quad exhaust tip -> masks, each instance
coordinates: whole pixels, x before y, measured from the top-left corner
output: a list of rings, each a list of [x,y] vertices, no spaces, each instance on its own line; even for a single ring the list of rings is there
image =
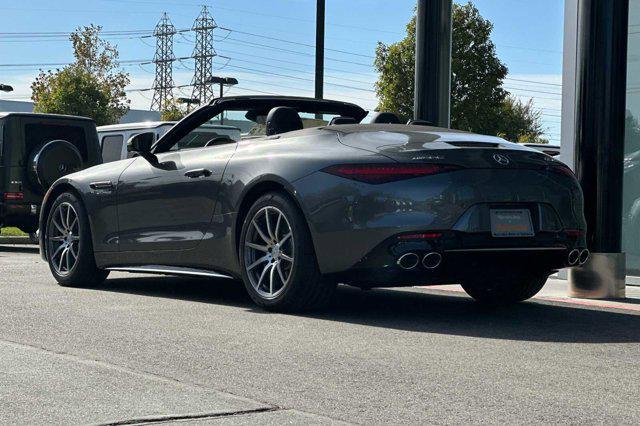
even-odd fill
[[[577,264],[579,262],[581,253],[579,249],[574,249],[569,252],[567,260],[569,264],[569,265],[573,266]]]
[[[405,270],[409,270],[413,269],[420,263],[420,257],[416,253],[410,252],[406,253],[399,258],[398,257],[397,263],[401,268]]]
[[[590,251],[587,249],[583,249],[580,253],[578,262],[581,265],[585,264],[589,259],[590,257]]]
[[[425,255],[422,260],[422,264],[425,268],[430,269],[434,269],[438,267],[441,263],[442,261],[442,256],[440,253],[436,252],[430,252]]]

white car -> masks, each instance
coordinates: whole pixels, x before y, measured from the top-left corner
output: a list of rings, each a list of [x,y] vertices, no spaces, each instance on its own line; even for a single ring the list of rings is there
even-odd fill
[[[128,158],[132,154],[127,151],[127,142],[131,137],[141,133],[154,132],[156,141],[178,122],[173,121],[144,122],[99,126],[97,130],[102,152],[103,162],[106,163]],[[226,125],[210,124],[199,126],[198,132],[192,132],[186,140],[180,142],[180,150],[189,147],[195,148],[207,146],[215,143],[217,139],[230,139],[236,141],[240,140],[241,136],[241,132],[240,128]]]

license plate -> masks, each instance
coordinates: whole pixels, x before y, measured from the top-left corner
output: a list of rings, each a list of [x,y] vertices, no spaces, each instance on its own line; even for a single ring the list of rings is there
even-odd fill
[[[493,237],[527,237],[534,236],[533,228],[531,218],[530,211],[526,209],[491,209],[490,212],[491,232]]]

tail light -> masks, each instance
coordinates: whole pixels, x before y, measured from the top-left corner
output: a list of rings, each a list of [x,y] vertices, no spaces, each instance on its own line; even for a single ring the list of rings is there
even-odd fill
[[[21,192],[6,192],[8,193],[4,193],[3,198],[6,201],[12,201],[23,200],[25,195]]]
[[[557,164],[559,165],[554,165],[550,167],[550,170],[554,172],[558,173],[571,177],[576,178],[576,177],[573,171],[567,166],[563,164]]]
[[[367,164],[348,164],[336,165],[323,169],[324,172],[345,178],[372,184],[379,184],[448,172],[461,169],[460,167],[452,165],[414,163],[369,163]]]

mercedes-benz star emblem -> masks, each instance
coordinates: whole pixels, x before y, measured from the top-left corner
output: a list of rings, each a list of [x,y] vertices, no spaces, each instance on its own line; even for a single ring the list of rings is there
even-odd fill
[[[510,161],[507,157],[501,154],[495,154],[494,153],[493,158],[498,164],[503,165],[508,165]]]

